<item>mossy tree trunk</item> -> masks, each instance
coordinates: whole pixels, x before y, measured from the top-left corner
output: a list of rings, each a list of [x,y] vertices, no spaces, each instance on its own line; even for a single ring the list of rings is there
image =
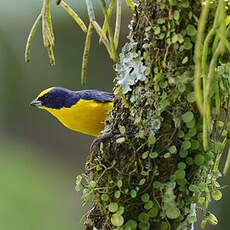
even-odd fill
[[[193,85],[194,65],[193,58],[198,22],[202,8],[200,0],[192,1],[140,0],[138,5],[135,9],[130,27],[129,42],[124,46],[120,56],[120,63],[116,66],[117,76],[115,80],[115,95],[114,108],[107,123],[104,133],[92,144],[90,158],[86,165],[86,173],[90,185],[84,190],[83,198],[87,199],[91,194],[93,199],[92,207],[87,216],[85,223],[87,229],[138,229],[192,229],[196,218],[196,205],[199,204],[206,209],[210,199],[207,183],[207,176],[214,159],[213,151],[204,153],[202,142],[202,120],[196,107]],[[209,16],[209,23],[213,23],[213,16]]]

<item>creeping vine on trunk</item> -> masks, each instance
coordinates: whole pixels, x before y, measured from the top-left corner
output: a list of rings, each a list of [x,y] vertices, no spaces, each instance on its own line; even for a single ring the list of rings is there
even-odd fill
[[[108,6],[104,0],[100,0],[102,10],[105,20],[102,28],[96,21],[92,0],[86,0],[90,24],[86,26],[76,13],[63,1],[56,2],[71,15],[84,32],[87,32],[82,67],[82,83],[85,83],[85,76],[93,29],[97,32],[110,57],[115,63],[116,74],[114,91],[115,95],[114,106],[109,117],[104,131],[92,144],[89,158],[86,164],[86,173],[76,178],[76,190],[83,188],[83,198],[84,203],[91,201],[91,207],[85,218],[86,229],[107,230],[111,229],[130,230],[136,229],[177,230],[193,229],[197,220],[196,211],[199,206],[204,212],[201,228],[204,229],[208,223],[216,225],[218,221],[214,215],[207,210],[211,200],[218,200],[222,199],[221,187],[217,181],[221,174],[219,166],[222,155],[228,151],[230,134],[229,111],[230,64],[229,59],[230,45],[229,40],[229,2],[222,0],[138,0],[136,5],[132,0],[126,0],[127,5],[133,10],[133,16],[129,26],[130,30],[127,43],[123,47],[118,59],[117,51],[120,29],[122,4],[120,0],[110,0]],[[29,35],[26,51],[26,60],[29,61],[30,47],[34,35],[40,22],[42,22],[44,44],[48,49],[51,64],[55,64],[53,51],[54,39],[50,13],[50,0],[43,0],[43,7]],[[110,22],[112,14],[116,7],[116,20],[114,33]],[[228,171],[230,163],[230,153],[228,153],[224,174]]]
[[[222,195],[219,189],[219,185],[216,181],[220,174],[216,157],[223,152],[225,148],[223,131],[227,132],[226,114],[220,118],[213,112],[213,124],[207,149],[205,150],[203,144],[203,119],[197,107],[194,89],[194,52],[199,20],[202,8],[201,1],[179,1],[175,4],[170,4],[166,1],[141,1],[136,8],[130,26],[129,40],[124,46],[120,55],[120,60],[116,67],[117,76],[115,80],[115,104],[104,133],[92,145],[90,156],[86,166],[86,174],[90,183],[84,190],[83,199],[92,194],[92,207],[87,216],[85,223],[88,229],[96,228],[103,229],[193,229],[193,225],[196,221],[196,207],[201,207],[204,212],[204,218],[201,228],[205,228],[207,222],[216,225],[217,221],[216,217],[208,211],[208,206],[211,199],[220,200]],[[218,84],[222,84],[227,88],[222,89],[221,111],[227,109],[226,104],[229,99],[226,95],[230,80],[219,78]],[[208,18],[208,28],[212,26],[215,12],[213,8]],[[223,64],[219,68],[225,69],[227,64]],[[212,54],[208,52],[210,60]]]

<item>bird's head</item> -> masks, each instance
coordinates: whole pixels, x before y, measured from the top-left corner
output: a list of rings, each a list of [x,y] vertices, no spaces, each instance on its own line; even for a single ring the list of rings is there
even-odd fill
[[[80,99],[76,98],[71,90],[69,90],[59,87],[52,87],[42,91],[30,104],[32,106],[39,107],[37,108],[44,109],[60,109],[64,107],[67,108],[69,108],[79,100]]]

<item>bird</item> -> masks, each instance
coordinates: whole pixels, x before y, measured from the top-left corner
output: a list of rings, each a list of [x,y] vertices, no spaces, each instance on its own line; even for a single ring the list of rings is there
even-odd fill
[[[29,104],[43,110],[47,111],[55,117],[66,127],[71,130],[95,137],[99,136],[105,125],[105,121],[109,113],[113,107],[114,94],[112,93],[96,90],[89,90],[73,91],[65,88],[59,87],[51,87],[44,90]]]

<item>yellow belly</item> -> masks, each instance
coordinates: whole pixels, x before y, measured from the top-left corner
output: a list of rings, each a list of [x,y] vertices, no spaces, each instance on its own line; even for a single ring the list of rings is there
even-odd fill
[[[93,136],[98,136],[103,129],[104,129],[105,121],[106,117],[107,117],[109,112],[113,106],[113,102],[97,102],[93,100],[86,100],[80,99],[76,104],[70,108],[53,109],[49,108],[44,108],[58,119],[63,125],[72,130]]]

